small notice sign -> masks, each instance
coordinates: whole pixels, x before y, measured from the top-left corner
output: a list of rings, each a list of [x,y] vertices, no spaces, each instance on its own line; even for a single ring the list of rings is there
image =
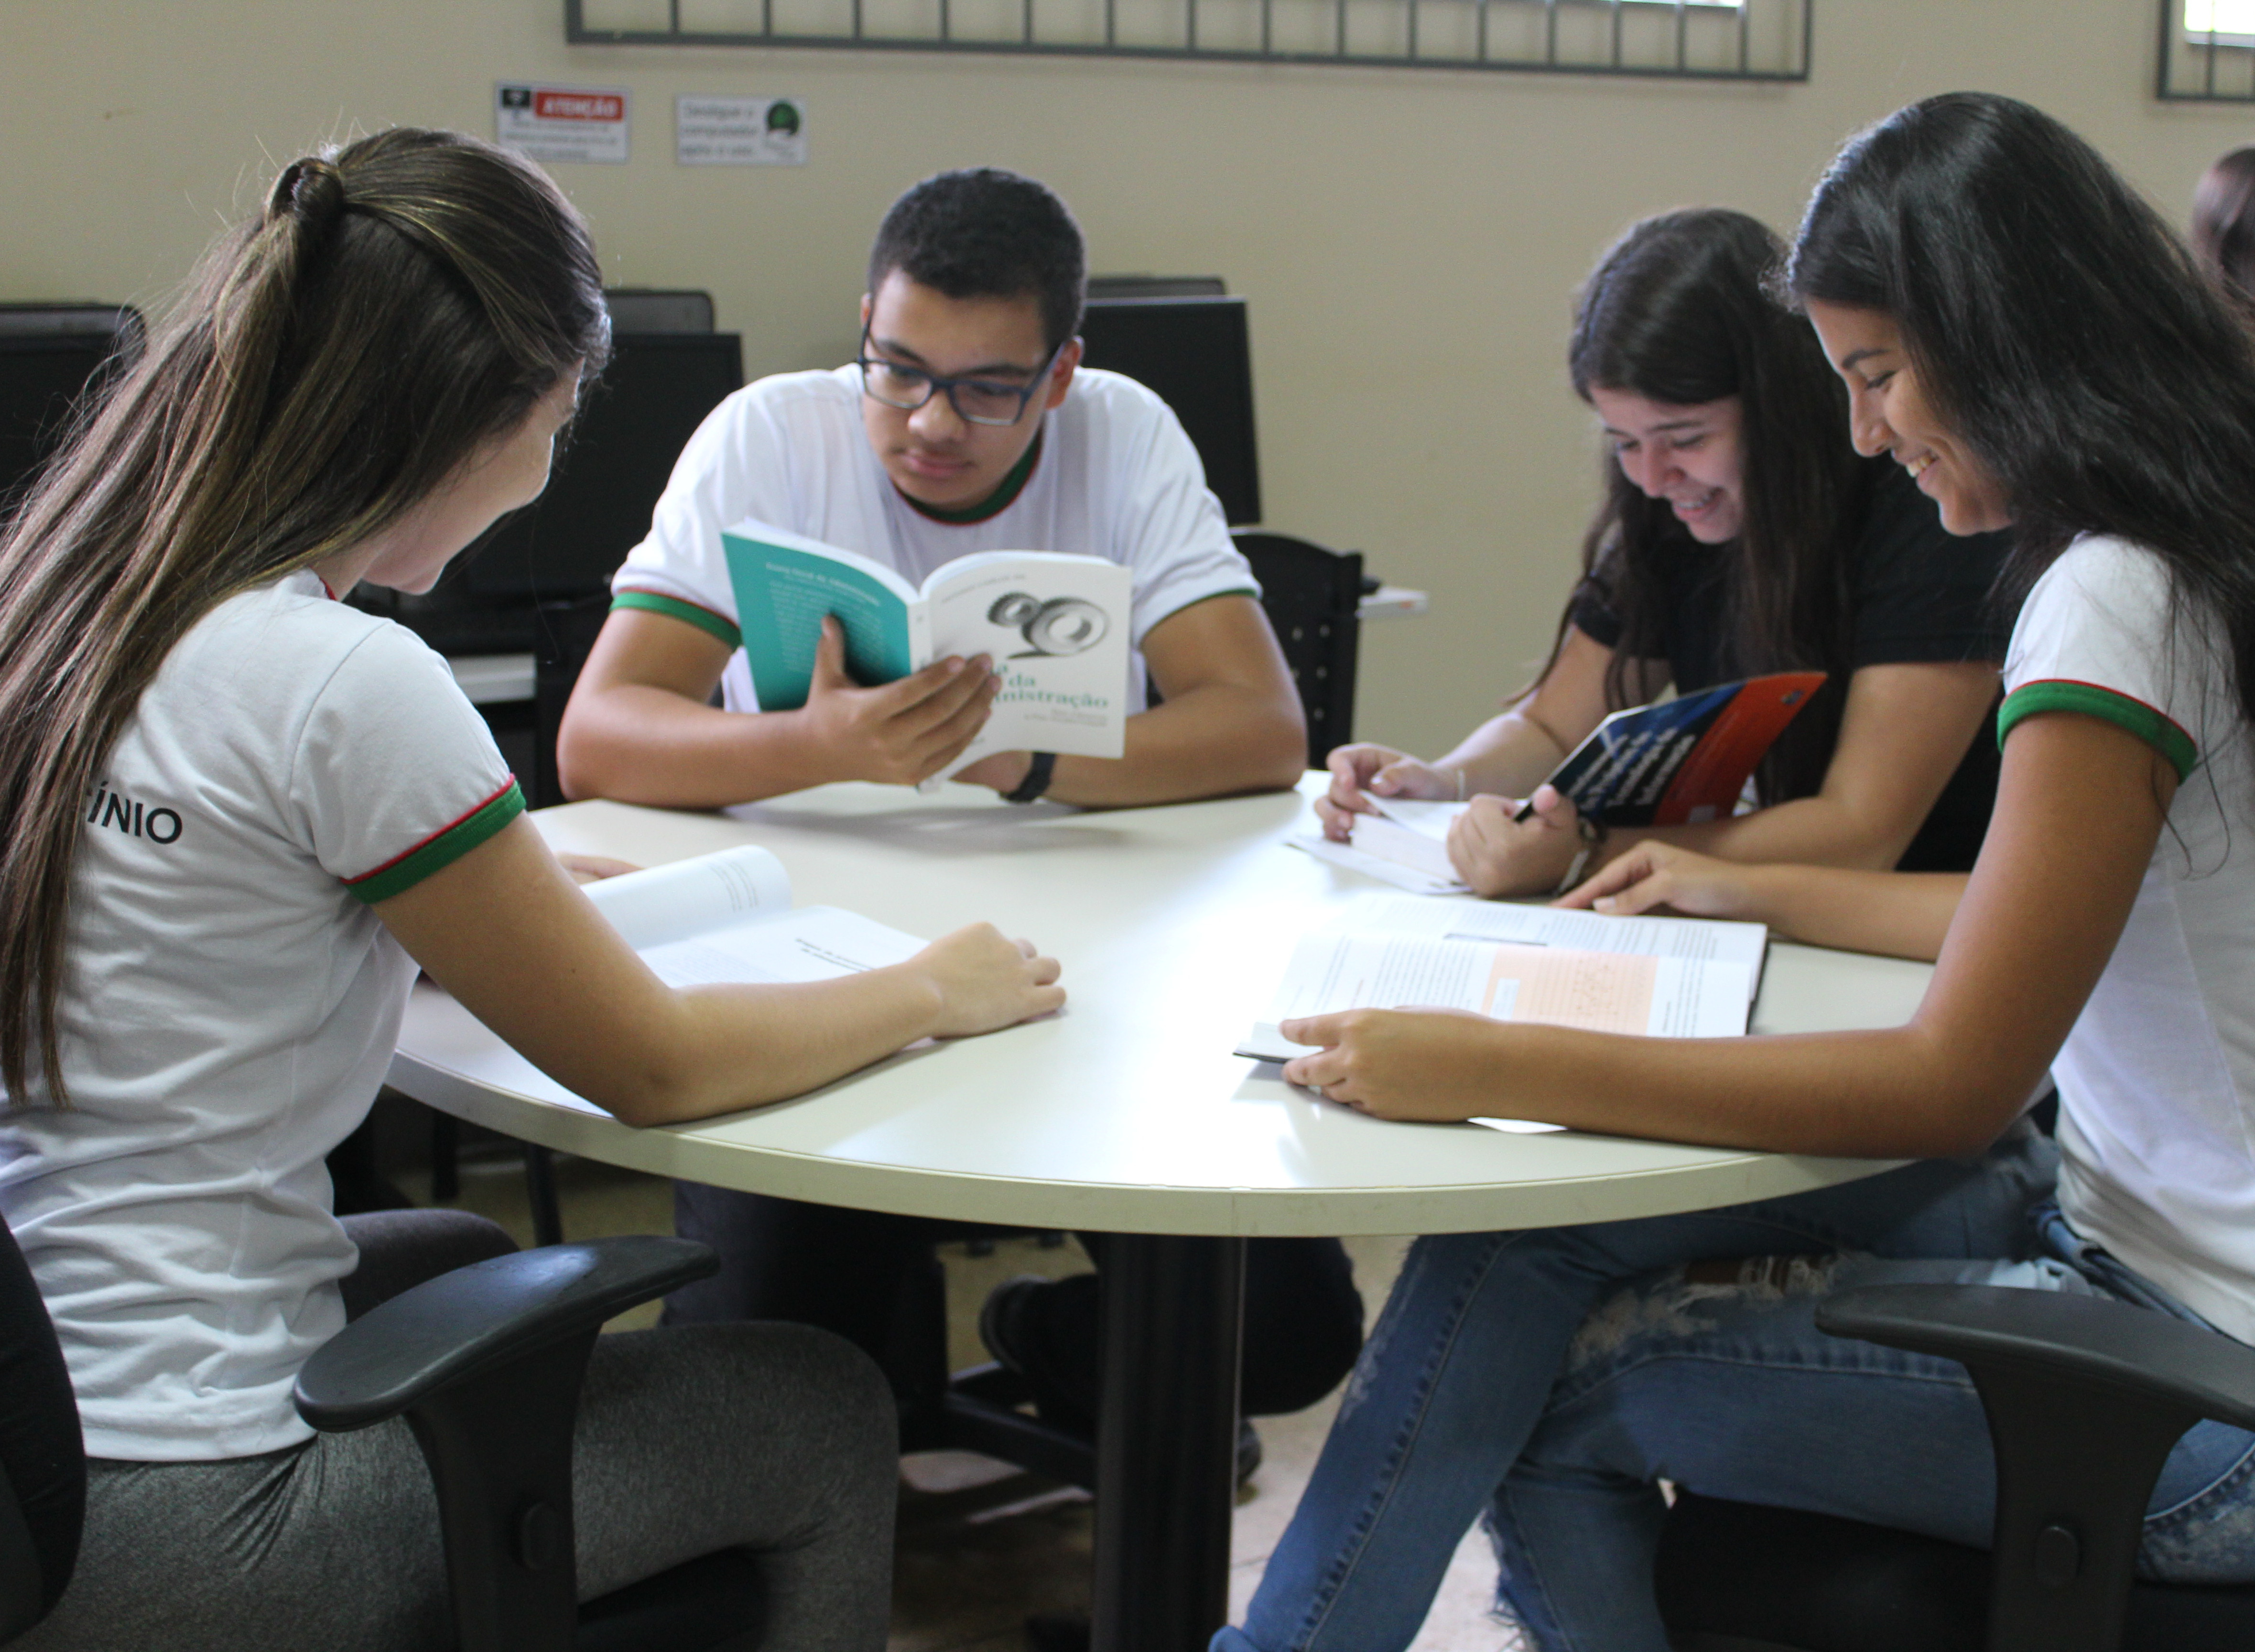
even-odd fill
[[[539,161],[623,164],[629,160],[629,94],[626,88],[573,87],[507,82],[496,84],[496,140]]]
[[[794,97],[705,96],[677,95],[677,164],[684,165],[803,165],[808,162],[804,102]]]

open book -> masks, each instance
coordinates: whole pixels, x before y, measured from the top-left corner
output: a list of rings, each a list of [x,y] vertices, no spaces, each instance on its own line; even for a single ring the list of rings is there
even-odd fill
[[[1591,912],[1461,899],[1411,898],[1373,894],[1351,907],[1336,927],[1310,934],[1300,942],[1272,1005],[1234,1053],[1254,1059],[1283,1062],[1310,1051],[1282,1038],[1278,1024],[1288,1019],[1359,1008],[1441,1008],[1467,1010],[1500,1019],[1555,1023],[1601,1031],[1670,1037],[1728,1037],[1745,1033],[1767,942],[1761,924],[1674,917],[1615,917]]]
[[[722,533],[743,643],[759,705],[766,710],[796,709],[807,700],[822,616],[834,614],[845,632],[847,671],[864,685],[893,681],[949,655],[989,654],[1003,680],[984,728],[955,767],[999,750],[1034,750],[1106,757],[1121,756],[1129,694],[1130,574],[1126,566],[1092,556],[1033,551],[996,551],[963,556],[933,571],[920,591],[885,565],[861,555],[748,519]]]
[[[923,948],[924,941],[857,914],[830,907],[794,908],[788,874],[772,853],[756,847],[744,846],[584,885],[587,896],[662,979],[672,987],[734,981],[791,982],[832,979],[903,961]]]

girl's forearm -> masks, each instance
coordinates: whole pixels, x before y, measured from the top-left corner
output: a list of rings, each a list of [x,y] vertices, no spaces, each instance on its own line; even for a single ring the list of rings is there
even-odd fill
[[[942,991],[928,974],[906,963],[818,982],[713,985],[685,988],[674,994],[677,1022],[667,1036],[678,1058],[652,1062],[632,1075],[608,1074],[607,1093],[588,1094],[626,1122],[640,1126],[679,1122],[762,1104],[801,1093],[866,1066],[931,1034],[941,1010]]]
[[[1745,879],[1750,898],[1746,917],[1767,924],[1781,938],[1818,946],[1928,961],[1936,959],[1967,882],[1966,874],[1907,874],[1800,866],[1746,868]]]

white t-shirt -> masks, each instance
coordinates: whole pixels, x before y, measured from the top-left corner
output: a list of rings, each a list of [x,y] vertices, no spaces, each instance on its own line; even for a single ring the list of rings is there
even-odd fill
[[[2210,636],[2173,616],[2166,567],[2154,554],[2117,539],[2082,538],[2035,584],[2019,618],[2007,655],[2001,732],[2031,712],[2070,710],[2113,721],[2150,743],[2176,768],[2181,781],[2119,943],[2052,1068],[2061,1095],[2061,1207],[2075,1229],[2238,1339],[2255,1342],[2255,766],[2250,763],[2249,735]]]
[[[289,1397],[297,1369],[345,1320],[335,1281],[355,1268],[356,1252],[334,1216],[324,1156],[363,1119],[385,1072],[415,967],[369,909],[486,840],[523,810],[522,799],[485,727],[439,658],[406,630],[329,600],[316,575],[306,572],[231,600],[198,623],[165,660],[119,738],[88,805],[75,864],[58,1040],[71,1108],[56,1110],[41,1092],[0,1117],[0,1201],[60,1332],[92,1456],[138,1460],[210,1460],[273,1451],[309,1437]]]
[[[654,609],[688,621],[738,649],[722,678],[730,709],[757,709],[737,629],[737,608],[720,544],[720,531],[748,517],[868,556],[917,584],[944,563],[987,550],[1041,550],[1091,554],[1127,566],[1133,574],[1132,638],[1138,650],[1152,627],[1191,603],[1222,594],[1260,592],[1206,484],[1198,456],[1170,410],[1155,394],[1120,375],[1085,368],[1077,372],[1063,404],[1044,413],[1030,470],[1004,507],[971,524],[938,520],[917,509],[893,486],[871,447],[862,421],[858,368],[770,376],[738,390],[713,411],[687,444],[656,510],[650,535],[630,552],[613,582],[616,605]],[[1143,703],[1143,663],[1132,652],[1130,705]]]

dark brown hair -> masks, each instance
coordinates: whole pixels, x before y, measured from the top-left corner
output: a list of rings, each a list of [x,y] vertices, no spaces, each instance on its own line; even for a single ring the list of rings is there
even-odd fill
[[[67,1103],[56,1042],[56,1003],[64,970],[72,869],[85,806],[114,742],[165,656],[217,604],[384,531],[523,420],[566,375],[599,368],[608,338],[598,269],[584,221],[551,182],[528,163],[473,137],[402,128],[290,164],[261,214],[220,240],[137,362],[80,422],[0,539],[0,817],[11,822],[0,863],[0,1081],[18,1105],[35,1060],[51,1100]]]
[[[1624,391],[1661,404],[1688,407],[1737,397],[1742,404],[1744,524],[1725,571],[1723,620],[1726,671],[1733,676],[1789,670],[1825,670],[1831,679],[1774,747],[1756,779],[1764,804],[1813,794],[1820,786],[1837,735],[1850,660],[1850,607],[1845,571],[1871,476],[1848,441],[1844,391],[1806,323],[1767,297],[1765,283],[1784,256],[1783,243],[1759,221],[1734,210],[1706,208],[1674,211],[1637,222],[1602,257],[1578,301],[1569,361],[1575,390],[1586,402],[1594,388]],[[1633,676],[1642,661],[1661,657],[1668,616],[1660,559],[1682,546],[1685,533],[1665,501],[1647,498],[1607,456],[1604,500],[1584,537],[1583,593],[1599,598],[1622,623],[1605,688],[1614,708],[1644,697]]]
[[[2167,223],[2086,141],[2033,106],[1995,94],[1953,92],[1908,105],[1848,142],[1810,200],[1786,277],[1793,296],[1880,313],[1894,320],[1926,400],[2003,489],[2016,527],[1999,588],[2021,596],[2079,534],[2113,535],[2156,554],[2168,569],[2175,618],[2190,638],[2210,638],[2243,723],[2255,719],[2255,334]]]

